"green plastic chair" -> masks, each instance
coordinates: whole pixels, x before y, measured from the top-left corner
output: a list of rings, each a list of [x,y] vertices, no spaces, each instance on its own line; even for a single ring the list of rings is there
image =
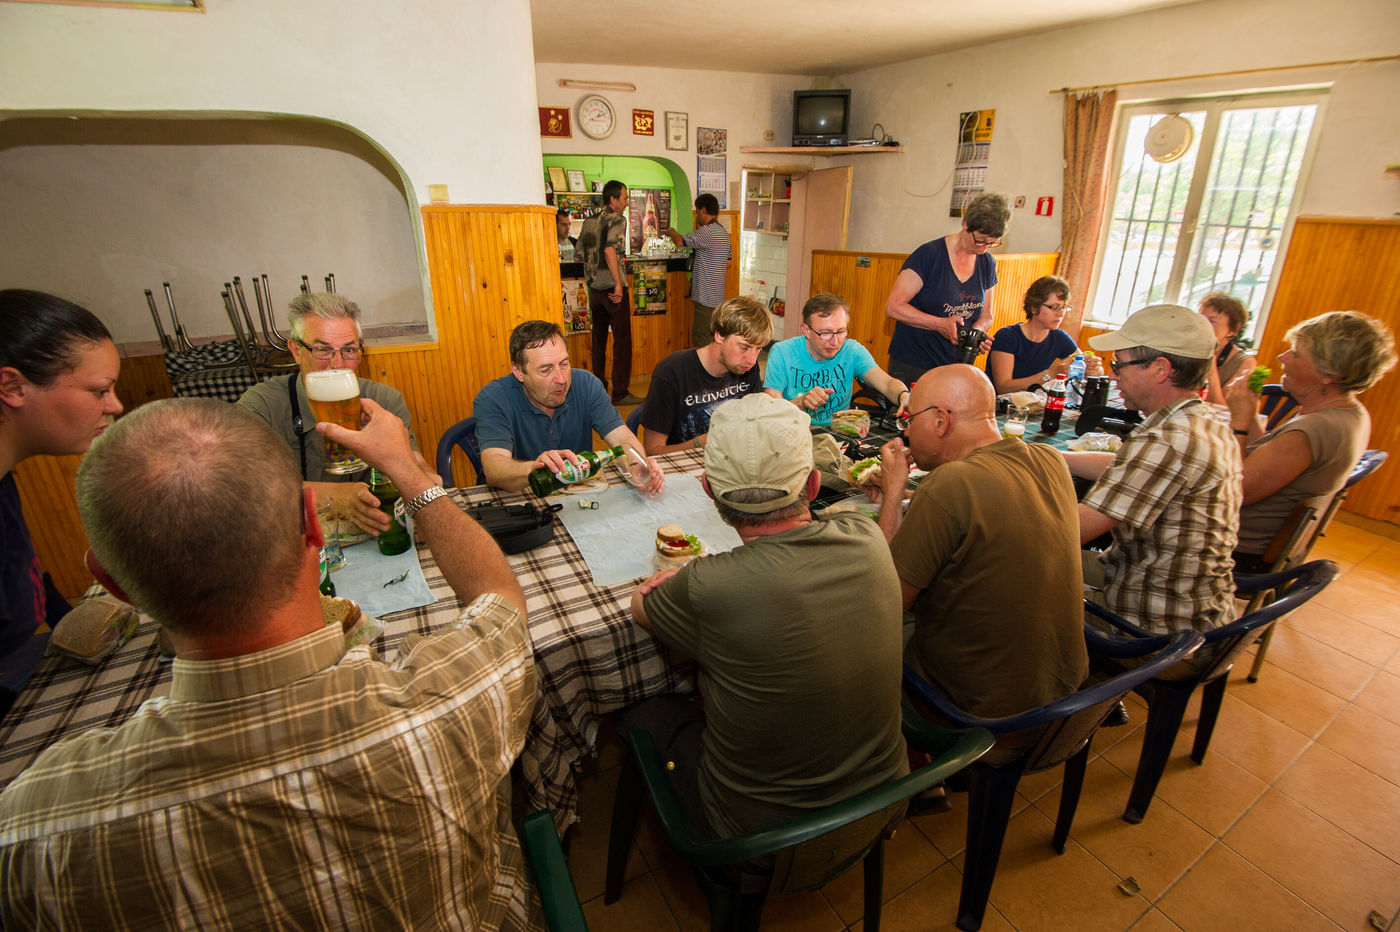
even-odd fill
[[[521,839],[528,863],[532,871],[543,907],[548,928],[552,932],[587,932],[588,928],[559,838],[556,831],[552,814],[547,810],[539,810],[526,817],[521,824]]]
[[[694,828],[673,790],[650,732],[638,729],[623,736],[631,749],[619,778],[612,814],[604,901],[609,905],[620,898],[628,854],[633,842],[644,796],[650,797],[663,830],[676,852],[690,864],[711,908],[711,930],[757,930],[769,891],[784,895],[815,890],[860,862],[864,863],[865,930],[878,931],[883,895],[883,843],[904,815],[906,800],[965,768],[991,748],[995,739],[983,728],[963,730],[942,730],[931,750],[932,762],[901,778],[831,806],[774,826],[719,840],[704,837]]]

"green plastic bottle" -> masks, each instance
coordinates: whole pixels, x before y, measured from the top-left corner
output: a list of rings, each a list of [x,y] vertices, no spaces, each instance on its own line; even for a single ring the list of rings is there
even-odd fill
[[[586,480],[595,476],[604,465],[625,455],[621,445],[600,451],[584,451],[577,454],[579,462],[578,467],[566,462],[564,469],[557,473],[552,472],[546,467],[541,467],[529,473],[528,482],[531,489],[539,497],[545,497],[568,485]]]
[[[378,535],[378,550],[385,555],[395,555],[405,552],[411,545],[412,541],[406,527],[396,513],[396,506],[400,499],[399,493],[393,482],[384,474],[372,469],[371,474],[371,492],[380,502],[379,507],[389,518],[389,527]]]

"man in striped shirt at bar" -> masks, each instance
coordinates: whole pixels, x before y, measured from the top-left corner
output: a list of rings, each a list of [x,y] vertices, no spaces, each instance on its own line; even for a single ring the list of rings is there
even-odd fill
[[[666,232],[677,246],[687,246],[694,250],[692,265],[691,298],[693,306],[692,346],[703,347],[714,341],[711,319],[714,310],[725,298],[724,288],[727,267],[733,256],[729,233],[718,221],[719,205],[716,197],[709,193],[702,193],[695,200],[696,230],[684,235],[669,227]]]
[[[0,795],[0,920],[6,928],[156,929],[405,928],[543,929],[510,822],[509,769],[522,747],[537,691],[521,589],[492,537],[449,500],[413,455],[402,420],[367,398],[360,403],[370,419],[359,432],[319,425],[391,477],[464,608],[447,629],[403,642],[393,662],[377,660],[365,645],[347,649],[341,625],[324,621],[318,590],[321,537],[313,489],[303,488],[292,451],[266,424],[240,406],[183,398],[146,404],[104,432],[78,470],[78,497],[96,575],[114,594],[131,599],[162,624],[177,652],[168,696],[148,700],[123,724],[80,734],[52,745]]]

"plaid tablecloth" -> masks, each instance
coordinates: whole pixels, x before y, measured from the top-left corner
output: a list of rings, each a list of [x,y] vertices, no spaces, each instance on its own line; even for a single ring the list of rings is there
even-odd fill
[[[694,692],[693,667],[665,650],[633,622],[627,609],[634,581],[602,589],[594,586],[587,565],[561,523],[555,522],[553,540],[533,550],[508,557],[527,598],[528,623],[541,687],[521,761],[530,808],[550,807],[561,829],[577,819],[576,765],[594,751],[599,721],[608,714],[638,700],[666,692]],[[57,658],[45,658],[0,724],[0,788],[9,783],[46,747],[67,734],[124,723],[145,700],[170,693],[170,665],[157,659],[156,623],[144,617],[136,636],[96,668]],[[429,550],[419,542],[419,555],[426,581],[438,600],[434,604],[383,616],[387,633],[374,645],[387,654],[411,631],[426,635],[455,616],[460,607]],[[514,503],[533,497],[476,487],[451,492],[461,505],[497,499]],[[697,450],[663,456],[667,473],[698,472],[703,459]]]

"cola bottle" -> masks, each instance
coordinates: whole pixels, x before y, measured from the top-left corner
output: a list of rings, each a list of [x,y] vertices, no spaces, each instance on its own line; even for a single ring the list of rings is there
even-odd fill
[[[1046,388],[1046,396],[1040,431],[1044,434],[1054,435],[1058,432],[1065,406],[1066,392],[1066,379],[1064,373],[1058,373]]]

